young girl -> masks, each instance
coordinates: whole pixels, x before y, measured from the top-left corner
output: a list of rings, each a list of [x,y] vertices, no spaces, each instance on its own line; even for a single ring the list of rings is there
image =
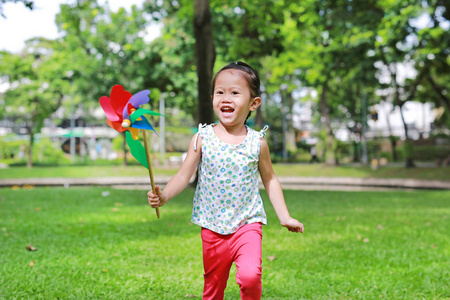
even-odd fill
[[[218,124],[199,126],[199,132],[192,138],[186,158],[177,174],[170,180],[162,192],[157,185],[154,193],[148,192],[148,201],[153,208],[162,206],[185,188],[198,166],[198,182],[194,197],[194,204],[191,221],[202,227],[201,233],[203,250],[204,278],[204,286],[203,299],[223,299],[231,265],[234,261],[237,268],[236,281],[240,285],[241,299],[260,299],[262,290],[261,279],[261,254],[262,224],[268,223],[259,192],[258,181],[260,175],[268,195],[282,226],[293,232],[303,232],[303,224],[290,216],[286,206],[280,183],[273,170],[267,143],[264,137],[267,127],[258,133],[245,125],[247,119],[261,104],[259,79],[255,71],[248,65],[242,62],[235,62],[227,65],[216,74],[212,86],[213,109],[219,120]]]

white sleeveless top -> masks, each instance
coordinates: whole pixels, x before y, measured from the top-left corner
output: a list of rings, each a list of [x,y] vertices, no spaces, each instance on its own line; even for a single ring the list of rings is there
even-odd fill
[[[199,134],[202,138],[202,155],[198,170],[198,182],[194,197],[191,221],[195,224],[211,230],[220,234],[230,234],[236,232],[242,225],[259,222],[267,225],[267,220],[259,190],[259,174],[258,165],[260,153],[260,139],[264,137],[267,126],[259,132],[247,127],[247,136],[243,143],[236,145],[228,144],[222,141],[216,136],[212,125],[199,125]]]

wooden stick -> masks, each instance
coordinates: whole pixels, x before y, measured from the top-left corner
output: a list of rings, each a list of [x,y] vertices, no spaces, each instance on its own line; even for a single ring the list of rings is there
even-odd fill
[[[146,131],[143,129],[141,129],[143,135],[145,151],[146,151],[146,157],[147,159],[149,176],[151,183],[153,193],[157,193],[155,191],[155,186],[153,174],[150,160],[150,156],[148,146],[146,135]],[[160,216],[159,207],[156,207],[155,210],[156,210],[156,214],[159,220]]]

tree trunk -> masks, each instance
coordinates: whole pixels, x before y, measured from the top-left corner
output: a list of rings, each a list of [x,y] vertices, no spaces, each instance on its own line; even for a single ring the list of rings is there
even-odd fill
[[[214,123],[214,117],[211,96],[211,84],[213,73],[212,75],[215,59],[215,50],[212,35],[212,26],[209,0],[195,0],[194,9],[194,26],[195,48],[196,63],[198,80],[198,119],[199,123]]]
[[[263,126],[263,118],[261,109],[261,105],[256,111],[255,120],[255,126],[258,128],[262,128]]]
[[[399,159],[398,158],[396,150],[397,138],[395,136],[391,135],[390,134],[389,138],[391,145],[391,152],[393,161],[395,162]]]
[[[288,93],[287,92],[288,108],[288,116],[287,120],[288,130],[287,134],[288,134],[287,140],[288,144],[288,149],[292,151],[296,151],[297,150],[297,146],[295,138],[295,132],[293,124],[293,112],[294,100],[292,94],[292,92]]]
[[[33,103],[34,107],[31,114],[31,119],[30,123],[28,127],[29,139],[29,145],[27,153],[28,158],[27,163],[27,168],[32,168],[33,166],[32,159],[33,155],[34,137],[34,130],[36,122],[37,114],[37,109],[38,101],[35,97],[35,99],[33,99]]]
[[[326,132],[327,133],[326,138],[326,143],[325,147],[326,151],[325,160],[326,164],[333,165],[337,165],[340,163],[335,158],[333,146],[334,142],[334,137],[333,132],[331,126],[331,122],[326,101],[328,87],[325,81],[322,86],[322,92],[320,96],[320,107],[322,116],[325,118]]]
[[[29,139],[29,145],[27,153],[28,160],[27,161],[27,168],[31,168],[33,167],[32,160],[33,152],[34,140],[34,136],[33,123],[28,127]]]
[[[128,150],[126,140],[126,133],[124,132],[122,132],[123,141],[122,145],[124,154],[123,163],[124,166],[127,166],[128,165],[127,156]]]
[[[397,140],[396,138],[393,134],[392,126],[391,126],[389,114],[390,115],[389,111],[386,108],[383,112],[387,114],[386,115],[387,126],[389,134],[389,138],[391,145],[391,152],[393,161],[396,162],[398,158],[397,159],[396,144]],[[383,107],[383,105],[380,106]]]
[[[415,167],[415,166],[413,158],[413,147],[412,142],[409,137],[407,125],[405,121],[402,106],[399,106],[401,118],[403,123],[406,141],[405,142],[405,147],[406,159],[405,166],[406,168],[410,168]]]

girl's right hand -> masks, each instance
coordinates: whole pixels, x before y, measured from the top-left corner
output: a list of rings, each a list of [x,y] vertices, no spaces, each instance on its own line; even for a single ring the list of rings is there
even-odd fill
[[[299,233],[297,232],[303,233],[304,229],[304,225],[300,222],[297,220],[293,218],[289,218],[286,222],[281,225],[285,227],[290,231],[292,232]]]
[[[151,207],[154,208],[160,207],[164,205],[166,201],[164,196],[158,185],[156,185],[155,187],[155,191],[154,193],[151,189],[148,193],[148,202]]]

